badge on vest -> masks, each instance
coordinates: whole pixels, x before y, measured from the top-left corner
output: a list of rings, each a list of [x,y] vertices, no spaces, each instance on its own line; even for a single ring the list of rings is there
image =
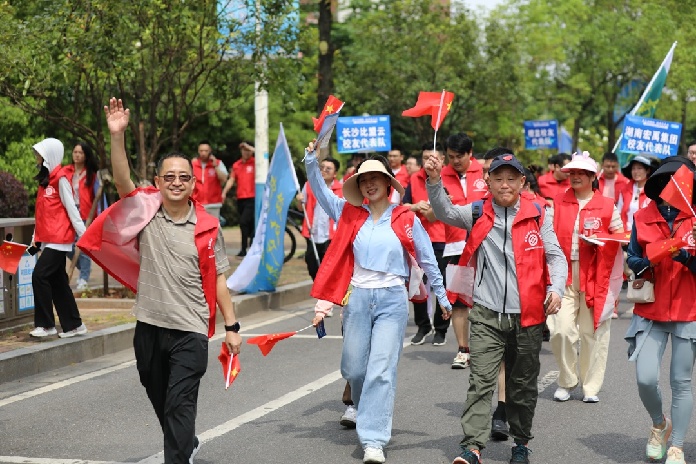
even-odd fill
[[[45,188],[44,195],[46,197],[52,197],[55,193],[55,189],[51,186],[50,185]]]
[[[486,182],[482,179],[478,179],[474,181],[474,190],[477,191],[487,191],[487,187]]]
[[[687,246],[683,248],[688,248],[692,249],[696,248],[696,242],[694,239],[693,234],[690,230],[682,237],[682,241],[687,244]]]
[[[526,251],[543,248],[543,243],[540,235],[538,231],[532,230],[525,235],[525,242],[528,246],[524,249]]]

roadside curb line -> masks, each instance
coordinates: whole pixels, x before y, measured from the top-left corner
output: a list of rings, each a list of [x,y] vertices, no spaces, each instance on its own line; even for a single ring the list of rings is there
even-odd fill
[[[2,375],[0,383],[8,382],[85,361],[131,348],[136,323],[128,323],[92,332],[85,335],[66,339],[60,339],[6,352],[0,354],[0,371]],[[301,282],[280,287],[274,292],[268,292],[251,295],[236,295],[232,297],[237,317],[241,319],[261,311],[277,311],[284,307],[310,298],[309,294],[312,284],[311,279]],[[130,309],[134,303],[132,299],[121,301],[109,298],[81,299],[81,308],[99,308]],[[84,306],[84,300],[95,300],[88,306]]]

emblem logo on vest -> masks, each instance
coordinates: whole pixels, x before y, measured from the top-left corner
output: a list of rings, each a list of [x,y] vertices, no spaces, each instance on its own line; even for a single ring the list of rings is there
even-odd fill
[[[587,217],[583,224],[583,231],[585,236],[590,236],[596,231],[597,231],[601,228],[602,222],[601,218],[597,217]]]
[[[474,189],[477,191],[485,191],[487,190],[487,186],[485,181],[482,179],[478,179],[474,181]]]
[[[525,243],[528,245],[525,251],[536,249],[543,248],[543,243],[540,235],[538,231],[534,230],[530,230],[525,236]]]
[[[406,224],[405,227],[406,236],[411,240],[413,239],[413,233],[412,226],[408,224]]]
[[[694,239],[693,234],[690,230],[682,237],[682,241],[688,245],[684,248],[696,248],[696,242]]]
[[[216,175],[215,168],[211,168],[209,169],[208,170],[208,175],[210,176],[214,176]]]
[[[52,197],[55,193],[55,189],[51,186],[50,185],[46,187],[44,194],[45,197]]]

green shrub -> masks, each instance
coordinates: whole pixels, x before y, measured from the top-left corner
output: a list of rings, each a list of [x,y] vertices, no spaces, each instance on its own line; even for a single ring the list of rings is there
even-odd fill
[[[0,218],[18,218],[27,217],[29,213],[29,201],[28,193],[23,184],[16,179],[13,175],[7,172],[0,171]]]

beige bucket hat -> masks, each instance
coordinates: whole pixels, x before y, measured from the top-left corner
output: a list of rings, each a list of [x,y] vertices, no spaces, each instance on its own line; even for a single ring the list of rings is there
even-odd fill
[[[360,206],[364,203],[364,198],[359,188],[357,180],[359,175],[370,172],[379,172],[388,176],[392,186],[399,194],[403,199],[404,193],[404,188],[396,179],[391,172],[387,171],[384,165],[380,161],[373,159],[368,159],[361,164],[357,172],[345,181],[343,187],[343,194],[346,200],[351,204],[355,206]]]

